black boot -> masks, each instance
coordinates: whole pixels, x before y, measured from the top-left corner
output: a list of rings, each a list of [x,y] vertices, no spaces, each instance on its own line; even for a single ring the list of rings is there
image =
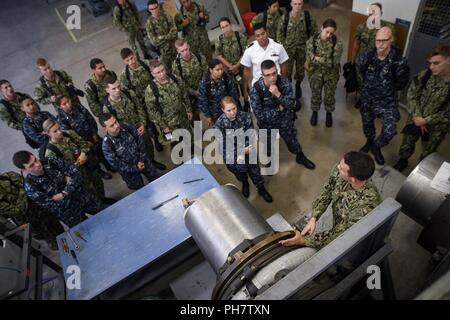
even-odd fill
[[[112,179],[112,175],[109,173],[103,170],[99,167],[98,166],[98,171],[103,180],[108,180]]]
[[[306,157],[303,152],[299,152],[296,157],[296,162],[303,165],[307,168],[311,170],[315,168],[315,164]]]
[[[375,162],[379,165],[384,165],[385,161],[380,148],[375,146],[376,145],[372,145],[370,152],[374,155]]]
[[[243,111],[248,112],[250,112],[250,105],[248,100],[244,100],[244,102]]]
[[[154,144],[156,151],[161,152],[163,151],[163,146],[159,141],[157,137],[155,137],[154,140]]]
[[[300,82],[296,81],[295,90],[295,102],[294,111],[297,112],[301,110],[302,106],[301,101],[302,95],[302,91]]]
[[[317,111],[313,111],[313,113],[310,120],[310,124],[313,126],[316,126],[317,124],[318,113]]]
[[[302,97],[302,93],[301,84],[300,82],[296,81],[295,90],[295,95],[296,99],[300,99]]]
[[[263,185],[262,187],[258,188],[258,194],[261,195],[266,202],[271,203],[273,201],[272,197],[265,188]]]
[[[332,122],[333,124],[332,118],[332,114],[331,112],[327,112],[326,115],[326,127],[332,127]]]
[[[249,188],[249,184],[248,181],[244,181],[243,184],[242,191],[242,195],[243,193],[244,197],[248,198],[250,194]]]
[[[401,172],[402,171],[408,166],[408,159],[402,158],[400,158],[396,164],[394,166],[395,169]]]
[[[295,112],[297,112],[301,110],[302,106],[301,102],[299,98],[296,98],[295,102],[294,111]]]
[[[362,147],[361,147],[359,151],[361,152],[368,153],[372,146],[373,145],[373,141],[371,140],[367,140],[365,145]]]
[[[152,163],[155,167],[156,168],[159,170],[163,171],[166,170],[166,166],[165,165],[154,160],[151,160]]]

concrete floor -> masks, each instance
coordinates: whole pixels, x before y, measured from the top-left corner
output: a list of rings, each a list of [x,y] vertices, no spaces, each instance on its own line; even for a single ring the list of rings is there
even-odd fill
[[[33,65],[37,57],[45,57],[55,69],[64,69],[73,77],[75,85],[81,89],[90,75],[89,60],[94,57],[100,57],[106,64],[107,68],[120,72],[124,66],[118,52],[128,45],[124,34],[112,28],[110,14],[95,18],[82,7],[81,30],[70,33],[65,28],[57,14],[66,20],[65,9],[70,3],[62,0],[49,1],[16,0],[18,1],[2,1],[0,5],[0,23],[2,31],[0,35],[0,78],[9,79],[17,91],[32,93],[40,75]],[[250,201],[265,218],[279,211],[288,221],[293,222],[310,210],[312,201],[328,178],[330,170],[340,159],[345,152],[359,149],[365,142],[361,127],[360,114],[353,106],[354,102],[353,97],[346,97],[343,78],[341,77],[336,95],[336,110],[334,114],[334,127],[325,128],[325,111],[319,113],[319,123],[317,127],[311,127],[309,123],[311,112],[309,108],[310,90],[307,80],[303,81],[304,106],[296,123],[299,138],[306,155],[316,163],[317,167],[313,172],[295,163],[295,156],[289,153],[284,143],[280,142],[280,169],[278,174],[266,178],[267,188],[276,200],[270,205],[256,195],[256,191],[252,186]],[[390,258],[397,295],[402,299],[414,297],[423,283],[427,270],[427,263],[430,255],[415,243],[421,227],[401,213],[393,230],[392,237],[396,249]],[[337,37],[344,41],[344,55],[341,62],[346,63],[352,0],[341,0],[323,10],[309,8],[319,24],[326,18],[333,17],[338,23]],[[0,126],[0,143],[2,150],[0,157],[0,171],[16,170],[11,163],[12,154],[21,149],[30,149],[25,143],[22,134],[9,128],[2,122]],[[387,176],[381,177],[378,169],[375,178],[384,196],[394,197],[405,176],[393,170]],[[105,181],[106,189],[109,196],[121,198],[131,193],[116,173],[113,180]],[[233,183],[240,186],[234,177],[224,166],[212,165],[208,167],[220,184]],[[401,141],[401,135],[397,135],[388,147],[383,149],[387,164],[392,165],[397,161],[397,154]],[[163,152],[156,155],[157,159],[167,164],[171,160],[167,147]],[[447,139],[439,150],[444,156],[450,156],[450,139]],[[419,151],[411,159],[410,166],[404,173],[409,174],[419,157]],[[406,117],[403,111],[399,127],[403,127]],[[43,109],[54,113],[52,106],[42,106]],[[71,1],[70,4],[76,3],[81,1]]]

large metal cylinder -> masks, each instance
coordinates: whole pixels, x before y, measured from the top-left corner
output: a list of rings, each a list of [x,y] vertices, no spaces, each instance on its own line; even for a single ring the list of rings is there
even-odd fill
[[[185,224],[207,261],[209,261],[216,273],[219,274],[219,270],[225,263],[230,252],[234,249],[245,239],[253,239],[266,233],[273,232],[273,230],[235,186],[231,185],[223,185],[215,188],[205,193],[197,199],[190,207],[186,209],[184,218]]]
[[[397,201],[402,204],[402,211],[411,218],[420,224],[424,226],[428,223],[432,216],[439,208],[445,199],[445,194],[432,188],[430,186],[433,179],[444,161],[450,161],[437,153],[433,153],[421,161],[408,177],[399,191],[396,197]]]

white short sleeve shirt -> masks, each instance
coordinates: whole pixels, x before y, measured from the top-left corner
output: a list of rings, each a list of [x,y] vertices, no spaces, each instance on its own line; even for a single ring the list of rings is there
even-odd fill
[[[245,50],[242,58],[241,59],[241,64],[246,67],[252,68],[252,73],[253,77],[252,82],[252,86],[262,75],[260,66],[263,61],[269,59],[275,62],[279,74],[280,72],[280,65],[286,62],[289,58],[289,57],[284,47],[280,44],[269,38],[269,43],[266,49],[262,48],[256,40]]]

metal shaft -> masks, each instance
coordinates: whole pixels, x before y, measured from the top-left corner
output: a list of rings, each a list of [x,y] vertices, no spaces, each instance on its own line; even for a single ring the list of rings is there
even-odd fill
[[[229,253],[239,245],[243,240],[247,239],[251,240],[266,233],[273,232],[273,230],[270,226],[248,201],[237,188],[231,185],[227,185],[217,187],[207,192],[198,198],[185,212],[185,224],[205,257],[210,263],[217,274],[220,267],[225,263]]]

